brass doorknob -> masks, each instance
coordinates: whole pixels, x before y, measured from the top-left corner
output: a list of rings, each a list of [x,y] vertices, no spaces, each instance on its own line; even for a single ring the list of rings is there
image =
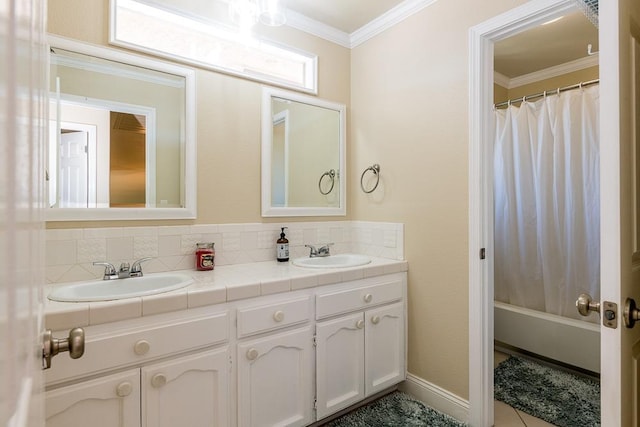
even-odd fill
[[[634,298],[627,298],[625,303],[624,316],[624,323],[627,328],[633,328],[636,321],[640,320],[640,311],[637,307]]]
[[[592,312],[596,312],[600,313],[600,302],[594,302],[589,294],[581,294],[576,301],[576,306],[578,311],[580,315],[584,316],[588,316]]]
[[[69,333],[68,338],[61,339],[53,338],[51,330],[46,330],[43,339],[43,369],[49,369],[51,366],[51,358],[62,352],[69,351],[69,356],[73,359],[78,359],[84,354],[85,344],[85,337],[84,330],[78,327],[72,329]]]

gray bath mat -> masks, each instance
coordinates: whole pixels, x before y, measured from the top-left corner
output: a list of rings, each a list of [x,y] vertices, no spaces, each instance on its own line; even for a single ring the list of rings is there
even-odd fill
[[[327,424],[326,427],[397,427],[401,426],[414,427],[464,427],[465,425],[450,417],[426,406],[421,402],[402,392],[394,392],[371,403],[345,415]]]
[[[598,381],[551,368],[522,358],[512,356],[497,366],[494,372],[495,399],[502,401],[513,407],[533,416],[560,427],[577,427],[600,426],[600,385]]]

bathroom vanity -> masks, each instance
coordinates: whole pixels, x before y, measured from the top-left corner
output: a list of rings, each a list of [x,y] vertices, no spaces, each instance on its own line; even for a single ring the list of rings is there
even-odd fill
[[[332,415],[404,380],[406,375],[406,262],[374,258],[372,264],[351,268],[313,270],[270,262],[218,267],[214,272],[191,272],[196,283],[186,288],[160,295],[98,303],[48,303],[47,322],[57,336],[64,336],[70,327],[83,326],[86,338],[84,357],[74,360],[63,354],[53,359],[51,369],[46,371],[46,420],[49,427],[99,426],[305,426]]]

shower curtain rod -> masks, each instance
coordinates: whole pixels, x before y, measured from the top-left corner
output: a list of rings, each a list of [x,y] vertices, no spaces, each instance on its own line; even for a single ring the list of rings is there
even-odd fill
[[[498,108],[510,105],[513,103],[517,103],[541,97],[545,97],[548,95],[557,95],[562,92],[579,88],[599,83],[599,79],[595,79],[588,81],[579,83],[572,85],[559,88],[555,89],[556,90],[545,91],[531,95],[527,95],[523,97],[509,100],[494,104],[494,108]]]

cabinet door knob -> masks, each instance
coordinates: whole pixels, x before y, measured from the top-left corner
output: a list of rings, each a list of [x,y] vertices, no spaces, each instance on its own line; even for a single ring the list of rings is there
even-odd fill
[[[258,357],[259,353],[258,352],[255,348],[252,348],[247,351],[246,356],[248,360],[254,360]]]
[[[366,294],[363,299],[364,299],[364,302],[369,303],[371,302],[373,298],[372,294]]]
[[[131,383],[127,381],[120,383],[116,388],[116,393],[118,397],[125,397],[130,395],[133,390],[133,387]]]
[[[356,322],[356,328],[358,329],[362,329],[364,326],[364,321],[361,319]]]
[[[137,355],[141,356],[146,354],[150,349],[150,344],[148,341],[144,340],[140,340],[135,343],[134,348],[134,353]]]
[[[283,311],[279,310],[275,312],[273,316],[274,321],[279,322],[283,321],[285,316]]]
[[[371,322],[375,325],[379,323],[380,321],[380,320],[379,316],[374,316],[371,318]]]
[[[163,386],[166,384],[167,380],[166,375],[162,374],[163,373],[158,373],[151,378],[151,384],[154,388],[158,388]]]

